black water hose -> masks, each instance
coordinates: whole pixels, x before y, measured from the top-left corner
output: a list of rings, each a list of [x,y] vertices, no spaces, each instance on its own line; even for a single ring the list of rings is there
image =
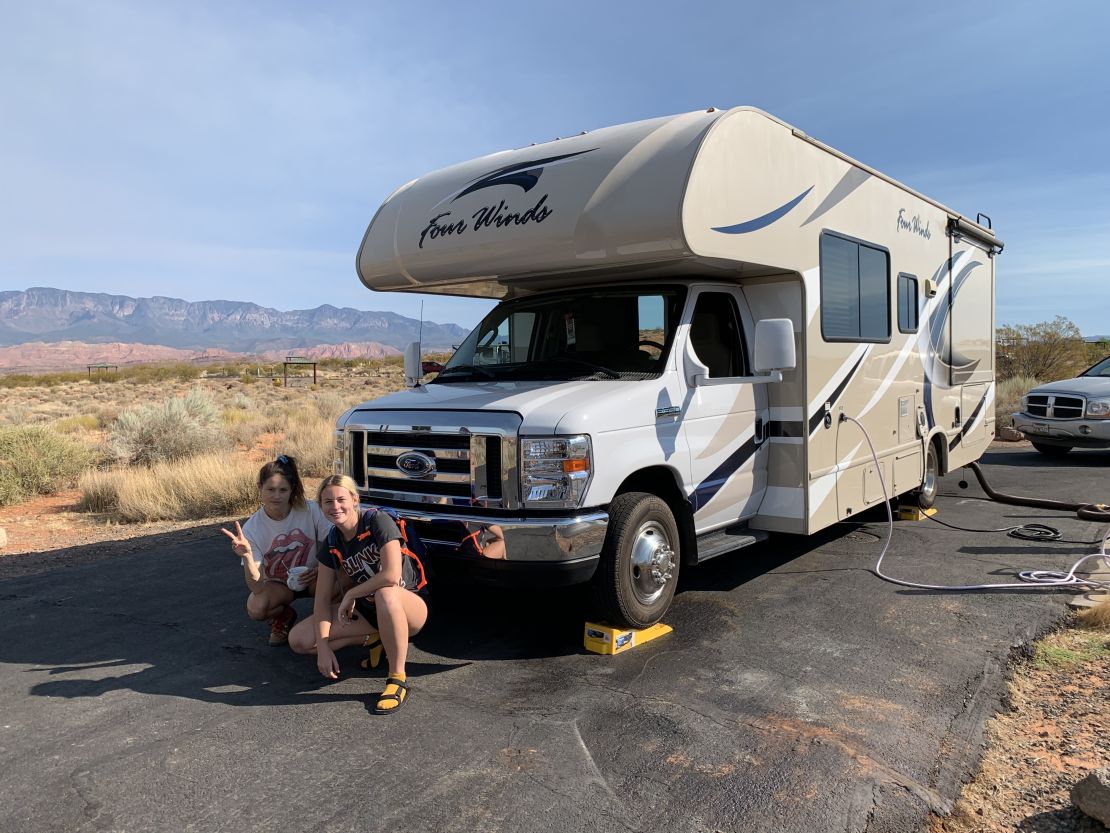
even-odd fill
[[[1006,504],[1065,511],[1074,511],[1079,519],[1100,522],[1110,522],[1110,507],[1103,503],[1091,504],[1082,504],[1038,498],[1017,497],[996,492],[988,483],[985,476],[977,462],[972,462],[965,466],[973,471],[985,493],[994,501]],[[962,482],[961,486],[966,489],[966,482]]]

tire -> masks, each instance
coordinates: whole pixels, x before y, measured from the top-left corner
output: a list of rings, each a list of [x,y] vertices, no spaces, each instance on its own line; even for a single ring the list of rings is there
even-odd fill
[[[609,507],[609,524],[598,567],[592,581],[594,600],[600,616],[609,623],[621,627],[646,628],[658,622],[669,608],[676,588],[681,559],[679,530],[673,514],[665,502],[651,493],[631,492],[617,496]]]
[[[922,485],[915,493],[918,505],[921,509],[930,509],[935,505],[937,496],[939,475],[939,459],[935,444],[930,442],[927,448],[925,477]]]
[[[1033,448],[1042,454],[1052,457],[1057,457],[1062,456],[1068,453],[1072,450],[1072,446],[1062,445],[1054,445],[1035,442],[1031,442]]]

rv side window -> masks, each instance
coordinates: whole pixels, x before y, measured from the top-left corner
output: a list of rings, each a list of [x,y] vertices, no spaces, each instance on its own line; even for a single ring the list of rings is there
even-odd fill
[[[918,293],[919,289],[918,280],[914,275],[906,273],[900,273],[898,277],[898,328],[901,333],[915,333],[918,329],[918,308],[919,298]]]
[[[884,342],[890,339],[890,304],[889,255],[884,249],[826,232],[821,236],[820,253],[822,335],[826,341],[851,341]]]
[[[748,376],[747,360],[739,314],[735,299],[729,293],[705,292],[698,296],[692,320],[690,334],[691,343],[698,357],[709,369],[708,377],[713,378]]]

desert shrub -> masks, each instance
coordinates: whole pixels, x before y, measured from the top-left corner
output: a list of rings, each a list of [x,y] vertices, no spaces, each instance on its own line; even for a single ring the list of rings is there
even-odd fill
[[[254,404],[250,397],[242,393],[236,393],[232,398],[232,407],[242,410],[248,410],[254,407]]]
[[[351,401],[352,397],[331,391],[316,394],[314,402],[315,407],[320,416],[334,423],[338,417],[355,403]]]
[[[126,368],[120,372],[120,378],[128,382],[137,384],[153,382],[186,381],[191,381],[199,379],[201,375],[201,368],[195,365],[184,363],[173,363],[171,364],[142,364]]]
[[[38,495],[54,493],[72,484],[81,473],[94,463],[94,454],[91,448],[43,426],[21,426],[0,429],[0,506],[14,504]]]
[[[49,387],[53,387],[66,383],[86,380],[85,374],[74,372],[56,372],[54,373],[32,374],[14,374],[0,375],[0,388]]]
[[[306,411],[299,413],[290,419],[286,427],[284,440],[280,445],[282,452],[291,455],[297,460],[301,473],[306,476],[317,477],[331,473],[334,456],[334,420],[328,419],[314,413]]]
[[[226,448],[229,440],[220,425],[220,411],[210,396],[199,389],[195,389],[181,397],[171,397],[158,404],[141,405],[122,412],[112,425],[108,445],[111,456],[121,462],[132,465],[151,465],[158,462],[182,459]]]
[[[1006,379],[997,383],[995,406],[996,428],[1012,426],[1012,414],[1021,410],[1021,399],[1023,395],[1038,384],[1037,379],[1021,376]]]
[[[78,510],[106,514],[113,520],[129,523],[163,520],[194,520],[225,516],[246,514],[257,508],[258,496],[256,481],[257,467],[253,462],[229,460],[224,454],[209,454],[175,462],[158,463],[150,467],[127,468],[85,474],[79,485],[83,493]]]
[[[1087,348],[1076,325],[1064,316],[1058,316],[1052,321],[1029,325],[1005,326],[996,329],[998,379],[1024,376],[1047,380],[1070,378],[1090,364],[1087,360]]]
[[[72,433],[93,431],[100,427],[100,419],[94,414],[81,414],[83,415],[65,417],[55,420],[53,427],[58,433]]]
[[[1097,629],[1110,630],[1110,599],[1105,598],[1095,605],[1080,612],[1078,616],[1080,623],[1085,627],[1093,629]]]

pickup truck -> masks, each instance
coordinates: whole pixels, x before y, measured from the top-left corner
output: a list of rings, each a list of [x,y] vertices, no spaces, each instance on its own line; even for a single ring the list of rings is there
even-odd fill
[[[1037,451],[1047,455],[1056,456],[1066,454],[1075,447],[1103,449],[1110,448],[1110,355],[1073,378],[1050,383],[1033,388],[1022,398],[1022,411],[1013,415],[1013,426],[1023,433]]]

